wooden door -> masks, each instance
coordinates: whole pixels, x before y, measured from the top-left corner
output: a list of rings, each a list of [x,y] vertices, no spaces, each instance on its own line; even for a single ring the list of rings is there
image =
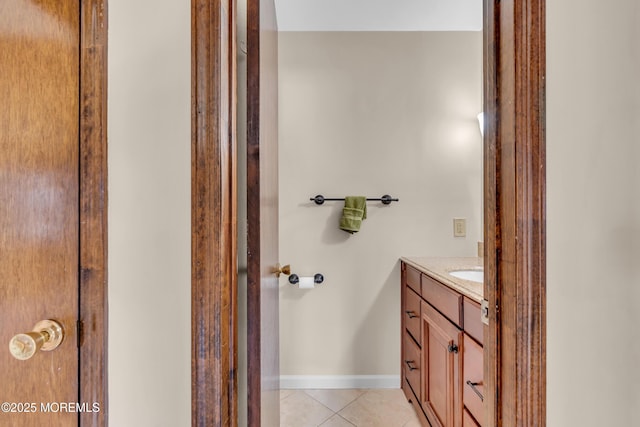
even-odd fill
[[[489,324],[484,326],[484,426],[544,426],[546,421],[546,240],[545,115],[546,0],[484,0],[484,82],[483,109],[485,117],[484,146],[484,206],[485,266],[484,297],[488,302]]]
[[[421,402],[429,420],[433,426],[444,427],[460,427],[462,423],[461,377],[462,349],[462,332],[430,305],[423,302],[421,306],[422,328],[422,358],[423,373]]]
[[[0,97],[2,104],[0,111],[0,356],[0,402],[4,402],[0,416],[0,424],[10,426],[78,425],[78,410],[60,410],[60,403],[79,401],[79,369],[76,324],[79,313],[79,167],[80,9],[79,0],[40,0],[36,1],[0,1]],[[18,360],[12,357],[7,347],[14,334],[30,332],[37,321],[53,318],[63,326],[65,338],[57,349],[47,352],[39,351],[29,360]]]
[[[250,426],[279,427],[279,281],[272,271],[278,262],[278,155],[277,42],[277,27],[274,0],[248,0],[247,108],[248,126],[247,150],[247,179],[248,193],[247,198],[248,220],[248,332],[248,421]]]

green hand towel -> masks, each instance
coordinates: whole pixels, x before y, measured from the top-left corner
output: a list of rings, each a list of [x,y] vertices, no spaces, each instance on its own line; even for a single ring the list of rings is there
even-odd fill
[[[354,233],[359,231],[363,219],[366,219],[366,197],[362,196],[347,196],[345,199],[345,203],[340,221],[340,229],[341,229],[350,233]]]

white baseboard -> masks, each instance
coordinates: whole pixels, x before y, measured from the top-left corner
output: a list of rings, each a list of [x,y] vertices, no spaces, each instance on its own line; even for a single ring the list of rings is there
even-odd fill
[[[280,375],[280,385],[281,389],[353,389],[400,388],[400,375]]]

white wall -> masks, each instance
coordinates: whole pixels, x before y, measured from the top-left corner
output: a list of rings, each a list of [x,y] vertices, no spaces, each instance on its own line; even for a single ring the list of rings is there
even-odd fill
[[[476,115],[481,111],[482,41],[481,32],[377,33],[356,32],[298,33],[284,32],[279,37],[280,261],[291,264],[294,272],[303,276],[321,272],[326,282],[312,291],[300,291],[281,279],[281,375],[399,375],[400,339],[400,256],[475,256],[480,235],[481,143]],[[376,198],[388,193],[401,200],[388,206],[371,202],[360,232],[353,236],[337,228],[342,202],[327,202],[321,207],[308,200],[319,193],[331,198],[357,194]],[[452,217],[467,217],[467,238],[453,238]]]
[[[190,3],[166,0],[110,0],[109,5],[109,135],[109,425],[121,427],[170,427],[190,425],[190,106]]]
[[[548,249],[547,402],[549,427],[582,426],[640,426],[640,371],[637,364],[640,359],[640,134],[640,6],[636,0],[621,0],[614,3],[570,0],[561,2],[547,2],[547,65]]]

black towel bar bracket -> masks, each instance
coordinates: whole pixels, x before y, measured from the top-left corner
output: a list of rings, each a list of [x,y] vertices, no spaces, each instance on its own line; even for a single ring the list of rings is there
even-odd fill
[[[393,198],[389,195],[384,195],[380,198],[366,198],[367,201],[379,201],[388,206],[392,202],[397,202],[400,200],[397,198]],[[326,198],[322,195],[317,195],[313,198],[310,198],[310,200],[315,202],[318,205],[322,205],[326,201],[344,201],[344,198]]]

